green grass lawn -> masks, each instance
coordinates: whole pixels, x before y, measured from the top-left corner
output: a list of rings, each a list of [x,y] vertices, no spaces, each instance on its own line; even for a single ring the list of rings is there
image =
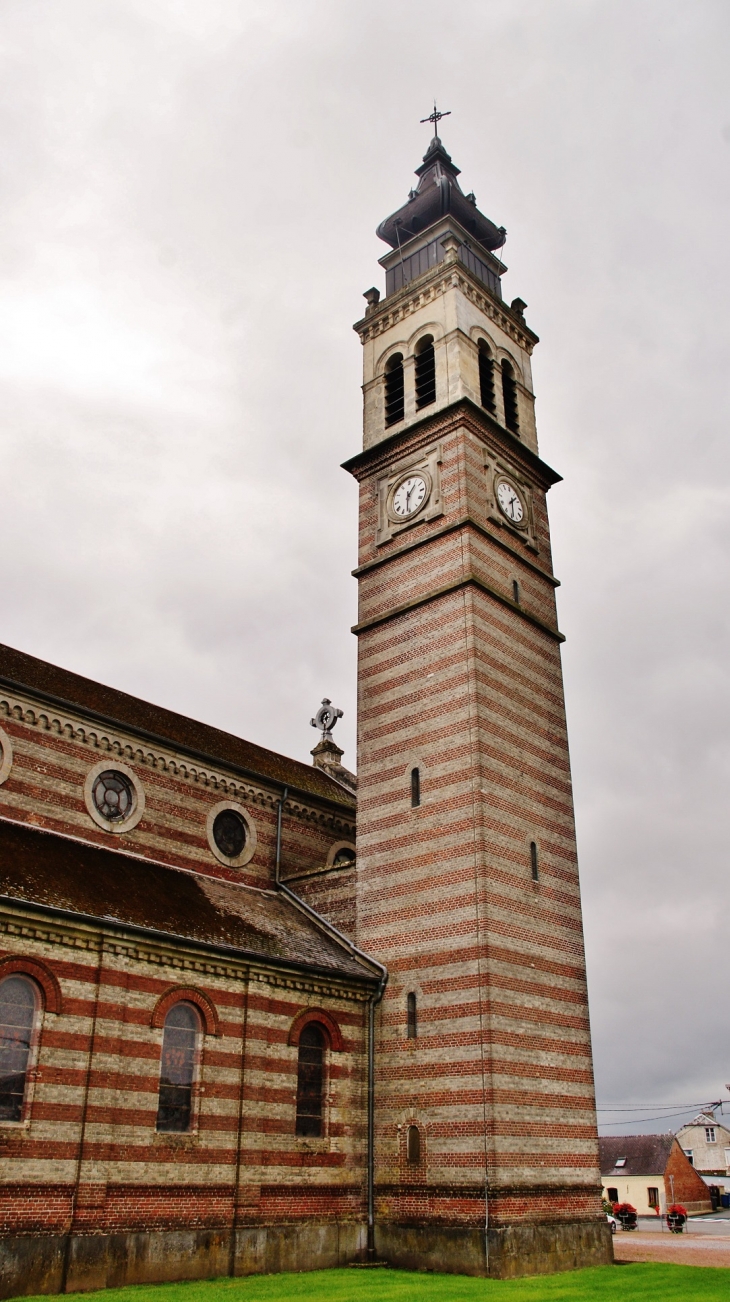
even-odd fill
[[[292,1298],[306,1302],[581,1302],[596,1299],[617,1302],[684,1302],[730,1302],[730,1269],[639,1263],[616,1267],[604,1267],[510,1281],[490,1281],[455,1275],[422,1274],[390,1269],[360,1270],[351,1268],[295,1274],[282,1274],[197,1282],[138,1286],[75,1295],[84,1302],[291,1302]],[[47,1297],[32,1302],[49,1302]]]

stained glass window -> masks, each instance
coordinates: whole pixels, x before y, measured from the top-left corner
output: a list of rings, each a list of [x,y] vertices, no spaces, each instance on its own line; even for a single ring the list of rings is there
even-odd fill
[[[163,1035],[157,1120],[157,1130],[165,1132],[185,1132],[190,1130],[192,1113],[192,1090],[194,1077],[197,1042],[200,1029],[199,1015],[191,1005],[182,1002],[175,1005],[166,1016]]]
[[[0,983],[0,1121],[20,1122],[22,1118],[31,1046],[37,1006],[37,998],[34,986],[28,979],[21,976],[10,976]]]
[[[94,804],[99,813],[109,822],[121,822],[131,815],[134,805],[134,792],[132,784],[125,775],[117,771],[107,770],[98,775],[94,783],[92,792]]]
[[[234,859],[239,857],[244,849],[246,841],[246,826],[244,820],[235,810],[225,809],[218,814],[213,823],[213,837],[216,845],[221,854],[227,858]]]
[[[296,1134],[301,1136],[320,1137],[323,1132],[323,1110],[325,1037],[321,1027],[315,1023],[311,1023],[302,1030],[299,1041],[296,1123]]]

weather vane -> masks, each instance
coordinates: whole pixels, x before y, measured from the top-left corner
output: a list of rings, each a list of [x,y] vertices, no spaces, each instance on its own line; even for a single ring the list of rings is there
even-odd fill
[[[451,115],[451,111],[446,111],[442,112],[437,109],[436,101],[434,99],[434,108],[432,114],[426,118],[421,120],[421,124],[428,122],[432,122],[434,125],[434,132],[435,138],[439,139],[438,132],[438,124],[443,117]]]
[[[331,731],[339,718],[343,717],[343,710],[333,707],[329,698],[323,698],[322,703],[314,718],[311,719],[311,726],[315,727],[321,730],[322,736],[321,741],[332,740]]]

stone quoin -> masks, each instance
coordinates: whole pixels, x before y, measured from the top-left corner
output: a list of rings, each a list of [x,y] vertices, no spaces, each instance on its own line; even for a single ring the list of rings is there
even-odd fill
[[[387,1260],[395,1265],[502,1277],[611,1261],[611,1235],[603,1217],[575,834],[546,495],[559,476],[538,457],[530,360],[537,338],[525,323],[523,300],[501,301],[504,234],[459,187],[458,170],[435,135],[407,203],[380,225],[387,294],[370,289],[359,331],[364,353],[364,449],[345,464],[360,486],[357,779],[332,735],[340,712],[326,697],[312,722],[321,731],[309,766],[3,646],[0,652],[0,1296]]]

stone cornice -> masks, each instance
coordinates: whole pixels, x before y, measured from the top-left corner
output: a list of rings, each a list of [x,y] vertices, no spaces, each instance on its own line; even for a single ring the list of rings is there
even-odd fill
[[[563,480],[561,476],[520,440],[468,397],[462,397],[455,402],[413,422],[406,428],[384,438],[340,464],[359,481],[380,470],[407,451],[416,450],[438,437],[443,437],[463,425],[502,455],[507,455],[544,490]]]
[[[356,578],[385,565],[390,561],[427,544],[440,537],[465,527],[471,527],[483,536],[510,554],[555,588],[561,586],[560,581],[531,559],[524,555],[502,536],[489,530],[470,515],[466,514],[440,527],[432,528],[422,536],[415,539],[411,533],[406,543],[355,568],[351,573]]]
[[[376,337],[450,289],[458,289],[527,353],[531,354],[539,337],[526,326],[525,322],[502,301],[493,297],[486,288],[461,262],[445,260],[381,302],[378,307],[354,324],[353,328],[359,335],[363,344]]]
[[[209,788],[241,802],[271,808],[278,806],[282,788],[260,777],[256,780],[248,771],[231,764],[227,773],[209,757],[191,751],[122,724],[68,708],[43,709],[43,705],[57,704],[47,694],[17,687],[15,691],[0,690],[0,717],[5,716],[90,747],[95,752],[112,755],[137,765],[167,772],[179,780]],[[348,818],[346,810],[332,802],[290,788],[286,803],[286,813],[343,832],[354,832],[354,815]],[[181,754],[201,762],[188,762],[180,759]],[[142,745],[130,743],[130,736],[146,743]],[[0,684],[8,687],[8,680],[0,679]]]
[[[474,585],[502,604],[511,609],[523,619],[537,627],[554,639],[559,642],[565,641],[565,636],[556,628],[547,623],[471,572],[448,584],[425,593],[404,604],[394,607],[370,619],[360,622],[352,627],[351,631],[357,635],[384,623],[402,614],[464,587]]]

